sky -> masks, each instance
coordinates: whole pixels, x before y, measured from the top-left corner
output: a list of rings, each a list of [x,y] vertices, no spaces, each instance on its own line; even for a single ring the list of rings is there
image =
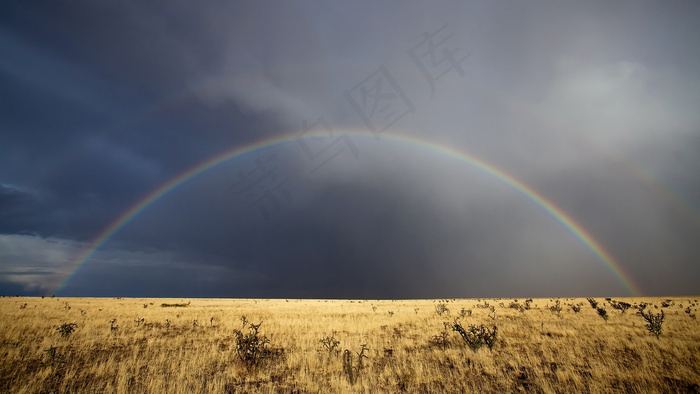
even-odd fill
[[[122,0],[118,1],[5,2],[0,9],[0,295],[32,295],[156,297],[368,298],[552,297],[697,295],[700,291],[700,53],[699,2],[481,2],[263,1],[159,2]]]

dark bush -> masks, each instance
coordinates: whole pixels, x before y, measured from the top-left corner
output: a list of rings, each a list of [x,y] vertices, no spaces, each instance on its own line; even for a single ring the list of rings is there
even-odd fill
[[[465,342],[472,350],[477,351],[481,346],[486,345],[491,350],[495,342],[497,334],[497,327],[495,326],[491,329],[489,329],[482,324],[478,326],[472,325],[466,330],[456,320],[452,325],[453,331],[457,331]]]

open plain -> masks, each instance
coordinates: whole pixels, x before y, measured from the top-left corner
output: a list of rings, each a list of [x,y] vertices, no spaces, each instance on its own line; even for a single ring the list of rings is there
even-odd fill
[[[100,298],[39,298],[3,297],[0,301],[0,347],[1,363],[0,392],[170,392],[519,392],[571,393],[624,392],[700,392],[700,326],[695,316],[699,297],[629,298],[595,298],[598,310],[585,298],[538,299],[360,300],[176,299]],[[660,336],[653,334],[639,311],[658,318],[663,313]]]

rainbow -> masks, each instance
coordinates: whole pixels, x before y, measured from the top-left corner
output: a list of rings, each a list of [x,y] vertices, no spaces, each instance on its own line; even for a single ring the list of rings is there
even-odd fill
[[[456,149],[412,136],[383,132],[380,138],[428,149],[441,153],[446,156],[465,163],[512,187],[540,207],[564,226],[597,256],[619,280],[631,295],[638,296],[643,293],[621,266],[588,231],[553,203],[530,187],[497,167],[479,158]],[[234,148],[202,162],[165,183],[145,196],[122,214],[99,234],[78,256],[69,263],[67,273],[53,291],[54,295],[61,291],[84,264],[89,261],[93,254],[124,226],[140,213],[163,196],[194,177],[220,164],[243,155],[276,145],[310,137],[325,136],[321,133],[305,133],[303,137],[298,132],[267,138]],[[377,138],[374,134],[367,131],[344,130],[345,134],[351,136]]]

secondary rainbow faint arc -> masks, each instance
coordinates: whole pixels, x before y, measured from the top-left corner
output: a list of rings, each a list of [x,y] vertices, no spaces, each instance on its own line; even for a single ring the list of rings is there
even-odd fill
[[[513,187],[539,206],[556,219],[578,238],[606,264],[633,296],[642,295],[641,290],[625,272],[620,265],[587,230],[577,223],[560,208],[530,187],[502,170],[473,155],[429,141],[410,136],[383,132],[380,138],[404,143],[435,150],[455,159],[462,161]],[[179,185],[207,170],[231,159],[263,148],[304,138],[328,135],[323,133],[305,133],[303,137],[296,131],[295,133],[267,138],[234,148],[198,164],[167,182],[148,194],[126,211],[96,237],[89,247],[80,253],[69,265],[68,273],[55,289],[54,293],[63,289],[71,278],[109,238],[147,207]],[[353,136],[370,136],[375,138],[375,134],[365,131],[354,131],[344,130],[345,134]]]

